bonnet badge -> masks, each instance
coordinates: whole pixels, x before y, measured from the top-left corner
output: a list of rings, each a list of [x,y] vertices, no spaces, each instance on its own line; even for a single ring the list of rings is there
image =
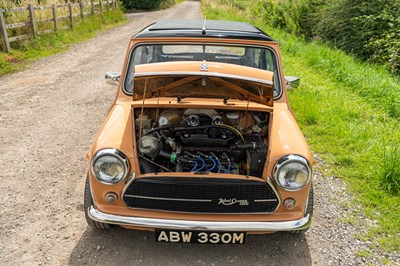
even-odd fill
[[[208,71],[209,69],[209,65],[207,64],[201,64],[200,67],[200,71]]]

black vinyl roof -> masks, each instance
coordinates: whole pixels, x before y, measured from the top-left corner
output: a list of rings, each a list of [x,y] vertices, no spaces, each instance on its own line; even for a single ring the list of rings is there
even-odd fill
[[[132,37],[134,38],[179,37],[201,37],[222,38],[247,39],[269,41],[276,41],[256,27],[248,23],[240,22],[213,20],[162,20],[150,25]]]

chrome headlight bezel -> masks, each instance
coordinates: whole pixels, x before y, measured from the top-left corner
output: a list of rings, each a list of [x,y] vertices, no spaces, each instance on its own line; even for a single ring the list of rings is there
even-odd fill
[[[308,184],[310,180],[312,175],[312,171],[311,166],[307,159],[299,155],[291,154],[292,155],[287,155],[283,157],[277,161],[274,167],[273,172],[274,179],[278,186],[283,189],[287,191],[298,191],[302,189]],[[279,172],[282,168],[282,167],[294,162],[299,163],[305,166],[308,172],[308,175],[306,181],[301,186],[294,188],[283,185],[279,180]]]
[[[105,148],[107,149],[103,149],[96,152],[91,163],[91,167],[92,173],[96,179],[98,181],[103,184],[110,185],[114,185],[119,183],[125,179],[129,173],[130,167],[129,161],[127,157],[120,151],[116,149],[110,148]],[[111,156],[115,158],[120,161],[123,168],[123,174],[120,179],[110,182],[105,180],[98,176],[94,169],[94,166],[98,159],[99,159],[105,156]]]

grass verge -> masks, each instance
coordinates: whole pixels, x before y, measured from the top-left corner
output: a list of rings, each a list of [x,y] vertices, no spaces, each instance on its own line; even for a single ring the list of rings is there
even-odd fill
[[[355,201],[349,204],[360,205],[364,215],[377,222],[369,226],[367,233],[360,235],[362,239],[371,241],[371,250],[381,250],[392,252],[400,251],[400,222],[400,197],[399,193],[400,175],[400,129],[400,93],[399,78],[391,76],[385,69],[358,61],[340,51],[331,49],[326,45],[317,41],[310,43],[300,38],[266,26],[259,18],[256,6],[250,6],[244,11],[240,11],[229,1],[223,7],[220,1],[204,0],[203,11],[208,19],[220,19],[249,22],[259,27],[279,41],[282,51],[285,74],[301,76],[302,85],[297,89],[289,93],[290,102],[299,123],[312,149],[327,163],[321,171],[326,175],[333,175],[346,181]]]
[[[126,20],[125,16],[122,11],[118,10],[102,13],[104,14],[85,18],[83,21],[79,19],[76,20],[74,25],[75,29],[74,31],[68,30],[59,31],[55,33],[38,36],[35,40],[20,43],[18,48],[12,50],[9,54],[0,51],[0,75],[15,71],[25,67],[32,61],[66,50],[74,43],[83,41],[93,37],[98,31],[107,29],[124,23]]]

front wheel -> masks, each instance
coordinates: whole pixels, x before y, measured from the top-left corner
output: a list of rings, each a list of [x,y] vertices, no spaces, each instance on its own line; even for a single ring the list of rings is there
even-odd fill
[[[91,219],[88,214],[88,208],[93,205],[93,201],[90,189],[90,184],[89,175],[87,175],[85,184],[84,199],[84,205],[85,217],[88,224],[90,226],[97,229],[102,230],[106,230],[111,228],[111,225],[109,224],[98,222]]]

